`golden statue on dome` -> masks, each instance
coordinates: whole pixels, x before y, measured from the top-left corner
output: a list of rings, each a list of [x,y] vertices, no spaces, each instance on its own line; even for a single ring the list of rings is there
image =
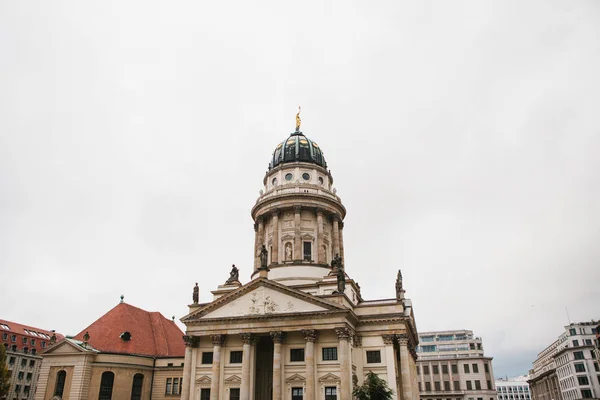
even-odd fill
[[[296,132],[299,132],[300,127],[301,123],[300,114],[301,108],[302,107],[298,106],[298,113],[296,115]]]

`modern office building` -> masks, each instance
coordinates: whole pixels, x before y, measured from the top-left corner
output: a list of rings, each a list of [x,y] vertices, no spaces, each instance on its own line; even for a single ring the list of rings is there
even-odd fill
[[[527,375],[524,375],[505,379],[502,378],[495,381],[496,388],[498,396],[498,400],[531,400],[531,395],[528,382],[529,376]]]
[[[534,362],[529,381],[533,400],[560,400],[595,399],[600,398],[600,368],[595,352],[595,345],[597,321],[572,323],[564,327],[564,332],[549,346],[540,353]]]
[[[33,399],[35,395],[42,359],[40,352],[47,348],[56,341],[62,340],[63,336],[50,331],[10,321],[0,319],[0,331],[2,343],[6,349],[6,358],[10,375],[10,386],[7,398],[11,400]]]
[[[485,357],[481,338],[474,336],[471,330],[451,330],[449,331],[425,332],[419,333],[419,345],[417,349],[418,359],[417,363],[418,381],[421,399],[443,399],[486,400],[496,400],[496,394],[492,364],[492,357]]]

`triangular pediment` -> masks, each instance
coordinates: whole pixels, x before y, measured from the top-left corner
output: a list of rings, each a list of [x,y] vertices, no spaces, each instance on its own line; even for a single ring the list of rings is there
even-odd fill
[[[205,375],[201,377],[197,379],[196,379],[195,383],[198,385],[202,385],[206,386],[206,385],[210,386],[211,382],[211,378],[208,376]]]
[[[240,377],[236,375],[232,375],[224,380],[224,383],[227,385],[232,385],[241,384],[241,379]]]
[[[335,375],[331,373],[327,373],[327,374],[323,376],[320,378],[319,379],[320,382],[337,382],[341,381],[340,377]]]
[[[82,347],[82,343],[72,342],[71,339],[64,339],[58,343],[48,349],[41,354],[45,355],[59,355],[63,354],[84,353],[92,352],[97,353],[98,351],[90,347],[86,348]]]
[[[286,379],[287,384],[288,383],[296,383],[305,382],[306,380],[306,378],[298,374],[295,374]]]
[[[196,310],[182,319],[183,324],[189,321],[221,318],[244,317],[284,314],[322,312],[336,310],[340,311],[347,310],[342,306],[264,278],[259,278],[235,290]]]

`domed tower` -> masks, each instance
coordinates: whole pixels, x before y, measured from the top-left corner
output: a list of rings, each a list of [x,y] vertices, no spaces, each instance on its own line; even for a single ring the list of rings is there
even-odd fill
[[[333,187],[333,179],[319,145],[304,135],[300,130],[300,120],[297,114],[296,130],[285,140],[277,145],[273,153],[269,168],[263,180],[264,188],[251,212],[255,225],[255,264],[252,279],[256,278],[259,273],[260,262],[256,256],[264,244],[269,254],[269,278],[289,286],[305,285],[319,281],[331,271],[329,265],[336,254],[344,259],[343,232],[343,220],[347,212]]]

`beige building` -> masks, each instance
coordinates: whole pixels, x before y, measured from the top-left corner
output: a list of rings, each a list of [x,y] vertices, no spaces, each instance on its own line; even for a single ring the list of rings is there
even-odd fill
[[[159,313],[146,311],[122,302],[93,323],[73,338],[68,337],[44,352],[38,387],[35,400],[63,399],[68,400],[138,400],[179,398],[182,380],[184,347],[182,339],[183,334],[173,321],[165,318]]]
[[[452,330],[450,331],[425,332],[419,333],[418,360],[417,366],[421,399],[433,399],[496,400],[496,393],[492,363],[492,357],[485,357],[481,338],[474,336],[471,330]]]
[[[534,400],[567,400],[590,399],[600,399],[600,367],[595,355],[595,347],[594,343],[597,333],[597,320],[588,322],[572,323],[564,327],[563,333],[549,346],[540,353],[533,364],[533,368],[530,372],[530,378],[529,382]]]
[[[353,264],[346,269],[344,253],[344,221],[346,210],[337,194],[320,146],[303,135],[298,129],[276,147],[263,182],[263,188],[251,212],[255,223],[254,270],[248,283],[241,284],[235,266],[227,282],[213,291],[213,302],[199,305],[196,294],[188,315],[181,319],[186,326],[186,344],[182,399],[223,400],[334,400],[350,400],[354,384],[361,384],[369,370],[377,373],[393,390],[395,399],[418,399],[415,349],[418,339],[411,301],[405,298],[401,275],[398,271],[393,299],[364,300],[359,285],[349,276]]]

